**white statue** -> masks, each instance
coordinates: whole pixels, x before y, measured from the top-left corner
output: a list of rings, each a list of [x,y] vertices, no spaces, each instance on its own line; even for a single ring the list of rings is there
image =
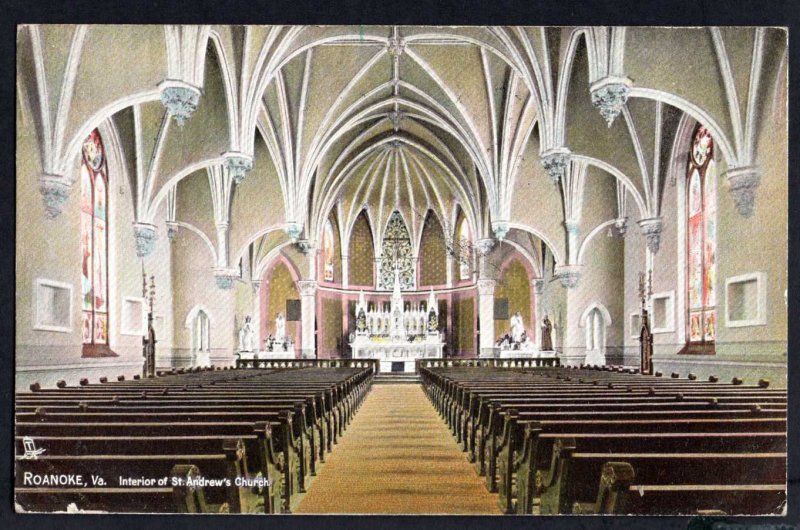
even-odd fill
[[[253,351],[255,332],[255,330],[251,322],[251,318],[249,315],[245,317],[245,321],[239,333],[239,351],[245,352],[249,352]]]
[[[275,323],[276,330],[275,337],[276,342],[281,343],[285,340],[286,335],[285,330],[285,319],[282,313],[278,313]]]
[[[523,339],[523,335],[525,331],[524,326],[523,320],[519,311],[517,311],[512,317],[510,321],[511,329],[511,335],[512,341],[516,343],[520,343]]]

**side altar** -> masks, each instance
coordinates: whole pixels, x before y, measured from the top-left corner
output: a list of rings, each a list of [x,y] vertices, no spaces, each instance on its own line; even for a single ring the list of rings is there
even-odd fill
[[[380,372],[414,372],[416,359],[433,358],[442,358],[444,345],[439,331],[438,304],[432,289],[425,307],[421,304],[405,308],[400,287],[399,274],[396,269],[391,301],[389,310],[369,309],[363,290],[359,294],[359,299],[355,309],[356,323],[356,331],[350,335],[350,344],[353,359],[378,359]]]
[[[245,322],[239,333],[239,348],[236,354],[237,359],[246,360],[254,359],[259,360],[296,359],[295,348],[291,336],[287,335],[285,329],[285,318],[282,313],[278,313],[275,323],[275,335],[270,334],[264,341],[264,350],[259,350],[255,343],[255,329],[252,323],[249,315],[245,317]]]

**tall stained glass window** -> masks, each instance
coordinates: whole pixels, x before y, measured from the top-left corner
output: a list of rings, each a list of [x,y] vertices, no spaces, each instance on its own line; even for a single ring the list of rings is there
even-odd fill
[[[101,354],[108,349],[109,322],[108,299],[108,184],[107,165],[103,143],[99,133],[95,128],[83,142],[80,171],[81,187],[80,211],[82,266],[82,337],[84,355]]]
[[[398,211],[394,211],[391,215],[383,236],[380,265],[379,289],[391,290],[394,284],[395,268],[399,273],[400,287],[404,290],[413,289],[415,284],[415,270],[410,235],[404,220]]]
[[[323,237],[323,281],[334,282],[334,254],[335,250],[334,245],[334,234],[332,224],[330,220],[328,220],[325,225]]]
[[[472,256],[470,251],[471,247],[471,240],[468,222],[467,222],[466,218],[462,218],[457,235],[459,244],[458,246],[459,250],[459,280],[468,280],[471,278],[472,268]]]
[[[687,345],[686,352],[693,353],[713,353],[716,333],[716,203],[717,169],[714,159],[714,141],[708,130],[702,126],[698,126],[694,134],[688,163],[686,192],[687,218]]]

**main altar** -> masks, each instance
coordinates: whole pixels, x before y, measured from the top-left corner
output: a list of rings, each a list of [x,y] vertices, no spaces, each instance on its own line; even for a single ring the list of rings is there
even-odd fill
[[[432,289],[426,304],[421,303],[405,306],[401,290],[398,270],[396,268],[391,301],[388,311],[376,307],[369,309],[363,290],[359,294],[359,299],[355,309],[356,331],[350,336],[350,345],[353,359],[378,359],[380,372],[414,372],[416,359],[443,357],[443,343],[440,336],[438,317],[438,304]]]

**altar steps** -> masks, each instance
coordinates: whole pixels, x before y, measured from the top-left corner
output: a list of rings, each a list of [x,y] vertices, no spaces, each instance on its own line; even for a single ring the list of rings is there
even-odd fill
[[[374,384],[420,384],[420,379],[418,375],[413,373],[399,372],[383,372],[377,374],[374,379]]]

